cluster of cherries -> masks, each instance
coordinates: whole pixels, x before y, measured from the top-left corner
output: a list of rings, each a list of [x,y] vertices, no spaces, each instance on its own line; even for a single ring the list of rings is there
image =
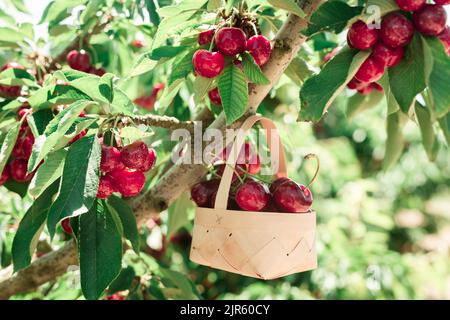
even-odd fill
[[[400,63],[404,55],[404,47],[409,44],[413,36],[415,29],[426,36],[437,36],[443,43],[448,54],[450,54],[450,31],[448,27],[446,29],[446,12],[442,5],[450,3],[450,0],[435,0],[435,4],[426,4],[426,0],[395,0],[402,11],[412,12],[412,21],[408,18],[404,12],[399,11],[388,14],[382,18],[380,31],[370,27],[361,20],[356,21],[349,29],[347,36],[347,41],[349,46],[360,50],[372,50],[371,55],[363,63],[356,73],[354,77],[347,85],[349,89],[355,89],[361,94],[365,95],[370,93],[374,89],[382,91],[382,87],[376,83],[382,76],[386,68],[392,67]]]
[[[310,210],[313,201],[311,192],[306,186],[298,184],[289,178],[283,177],[277,178],[269,185],[257,180],[255,175],[259,173],[261,166],[259,155],[254,153],[251,143],[245,143],[237,158],[237,163],[232,180],[232,185],[228,202],[228,210],[235,210],[274,212],[299,213],[304,213]],[[212,179],[200,182],[193,186],[191,190],[191,199],[200,207],[213,208],[220,183],[220,178],[214,178]],[[215,165],[215,174],[221,177],[225,168],[225,164]],[[222,154],[221,160],[226,161],[227,156],[227,149]]]
[[[72,69],[84,72],[93,74],[98,76],[102,76],[107,72],[102,68],[97,68],[91,65],[91,59],[88,53],[84,50],[72,50],[66,55],[66,60],[68,64]]]
[[[164,89],[165,85],[164,83],[156,83],[153,88],[150,94],[150,95],[138,97],[134,101],[135,104],[140,107],[147,110],[152,110],[157,99],[159,92],[160,92]]]
[[[241,68],[241,61],[238,56],[246,51],[252,55],[256,63],[260,66],[264,65],[269,59],[272,50],[270,42],[264,35],[253,35],[248,40],[246,35],[242,29],[234,27],[224,27],[217,30],[212,29],[199,33],[198,38],[198,44],[201,46],[207,46],[214,42],[213,52],[202,48],[196,51],[193,56],[192,63],[197,74],[203,77],[210,78],[214,78],[221,74],[225,66],[225,57],[233,58],[233,63]],[[219,106],[222,104],[220,95],[217,87],[209,91],[208,95],[212,103]]]
[[[8,99],[13,99],[18,97],[21,95],[21,91],[22,87],[20,86],[16,86],[0,85],[0,97],[2,97]],[[6,64],[0,69],[0,72],[2,72],[9,69],[19,69],[24,70],[25,68],[21,65],[15,62],[10,62]]]

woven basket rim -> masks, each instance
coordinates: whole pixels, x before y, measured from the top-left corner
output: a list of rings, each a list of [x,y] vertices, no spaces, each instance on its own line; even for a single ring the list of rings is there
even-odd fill
[[[232,210],[226,209],[225,209],[220,209],[219,210],[223,212],[224,211],[229,212],[235,214],[241,214],[243,215],[251,213],[256,213],[261,215],[280,216],[287,216],[285,215],[293,216],[297,215],[299,216],[303,216],[316,215],[316,211],[315,210],[311,210],[307,212],[290,213],[284,212],[276,212],[256,211]],[[201,207],[197,207],[196,210],[203,210],[207,211],[216,212],[218,209],[212,208]]]

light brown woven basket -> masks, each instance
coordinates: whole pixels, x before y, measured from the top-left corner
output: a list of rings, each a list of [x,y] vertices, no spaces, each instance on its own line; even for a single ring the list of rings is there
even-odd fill
[[[190,254],[190,259],[196,263],[231,272],[263,279],[274,279],[294,273],[315,269],[317,265],[315,245],[316,217],[314,212],[292,214],[292,213],[256,212],[227,210],[228,197],[235,165],[237,150],[241,150],[246,136],[255,123],[259,121],[267,131],[267,139],[268,145],[271,150],[271,164],[277,168],[276,177],[287,177],[287,171],[284,151],[275,124],[269,119],[256,116],[252,116],[247,119],[239,130],[231,150],[230,157],[225,168],[218,191],[214,208],[197,208]],[[272,142],[277,140],[278,144],[272,146]]]

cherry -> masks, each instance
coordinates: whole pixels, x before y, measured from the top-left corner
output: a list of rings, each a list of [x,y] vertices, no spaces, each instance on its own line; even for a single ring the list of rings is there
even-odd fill
[[[135,99],[134,102],[137,105],[145,109],[149,110],[153,109],[156,99],[154,96],[143,96]]]
[[[125,298],[118,293],[115,293],[115,294],[107,296],[106,300],[124,300]]]
[[[278,178],[272,182],[269,189],[271,194],[273,194],[280,185],[288,181],[290,181],[292,180],[286,177],[280,177],[282,178]]]
[[[347,87],[350,89],[356,90],[364,88],[367,84],[368,83],[362,82],[354,77],[350,80],[351,81],[347,83]]]
[[[10,69],[15,69],[26,70],[24,69],[26,68],[18,63],[14,62],[11,62],[7,63],[2,67],[0,71],[4,71]]]
[[[26,115],[30,113],[30,109],[31,108],[23,107],[19,109],[18,114],[18,119],[20,120]],[[24,124],[26,121],[27,120],[24,120]]]
[[[27,159],[27,161],[30,157],[32,152],[32,148],[34,143],[34,137],[29,135],[22,138],[19,138],[16,143],[13,150],[13,156],[16,158]]]
[[[374,28],[369,28],[363,21],[359,20],[352,24],[347,34],[347,41],[350,46],[357,49],[362,50],[366,50],[372,47],[376,42],[378,38],[378,31]]]
[[[380,35],[383,42],[387,45],[394,48],[407,45],[410,41],[413,36],[414,30],[413,24],[403,15],[399,13],[394,12],[385,16],[382,20],[381,24]]]
[[[205,45],[211,43],[214,37],[215,31],[215,29],[211,29],[199,33],[198,36],[198,44],[201,45]]]
[[[149,171],[154,165],[156,161],[157,155],[156,157],[156,152],[153,148],[149,148],[148,153],[148,155],[141,167],[139,169],[140,171],[145,172]]]
[[[217,31],[215,38],[215,43],[219,51],[224,55],[229,56],[233,56],[240,53],[244,52],[246,48],[246,35],[241,29],[233,27],[226,27]]]
[[[146,164],[149,160],[150,155],[149,154],[149,149],[143,141],[140,140],[135,142],[124,147],[121,151],[120,157],[123,164],[127,167],[132,169],[141,170],[142,167],[146,166]]]
[[[195,70],[200,76],[208,78],[213,78],[217,76],[221,73],[224,68],[225,63],[224,58],[222,54],[218,52],[210,52],[204,49],[200,49],[195,52],[193,56],[192,62]]]
[[[434,0],[434,3],[438,5],[446,5],[450,4],[450,0]]]
[[[151,94],[151,95],[156,97],[160,91],[164,89],[165,88],[165,84],[163,83],[156,83],[153,87]]]
[[[376,90],[380,92],[383,92],[384,91],[383,87],[379,84],[375,82],[373,82],[372,84],[371,82],[371,87]]]
[[[446,21],[447,15],[445,10],[442,6],[438,5],[427,5],[415,12],[414,11],[413,17],[414,25],[418,31],[425,35],[436,36],[441,33],[445,29],[446,25]]]
[[[425,5],[426,1],[427,0],[395,0],[399,8],[405,11],[415,11],[421,8],[421,7]]]
[[[140,171],[132,171],[128,169],[123,169],[121,170],[116,170],[111,172],[110,174],[114,181],[116,187],[119,192],[125,197],[131,197],[135,196],[140,193],[143,189],[145,184],[145,175]]]
[[[265,64],[269,60],[271,52],[271,45],[269,40],[265,36],[261,35],[255,35],[250,38],[246,43],[246,49],[253,57],[256,63],[260,66]]]
[[[30,182],[34,175],[34,173],[27,174],[27,160],[17,158],[13,160],[10,164],[11,175],[14,180],[18,182]]]
[[[104,175],[106,176],[101,176],[98,189],[97,196],[98,199],[105,199],[109,197],[115,192],[117,192],[117,189],[115,185],[115,181],[113,179],[110,175]]]
[[[90,58],[89,54],[86,51],[82,50],[78,51],[76,50],[71,50],[67,55],[66,59],[69,66],[73,69],[84,72],[88,72],[90,70],[91,66]]]
[[[219,106],[222,106],[222,103],[218,88],[216,87],[208,92],[208,96],[212,103]]]
[[[10,169],[9,165],[6,165],[3,170],[0,177],[0,186],[4,185],[10,178],[11,176]]]
[[[368,95],[373,91],[374,87],[373,88],[372,83],[368,83],[370,84],[365,84],[367,85],[361,88],[357,89],[357,92],[362,95]]]
[[[273,199],[276,206],[283,212],[298,213],[303,212],[307,212],[310,208],[312,204],[312,195],[309,189],[303,185],[299,185],[292,180],[283,183],[278,186],[273,194]]]
[[[92,74],[96,75],[100,77],[104,75],[106,72],[106,70],[102,68],[96,68],[92,66],[92,68],[91,66],[88,72]]]
[[[115,147],[111,146],[102,145],[102,150],[100,168],[101,171],[106,173],[118,169],[122,169],[125,167],[124,166],[121,160],[121,154],[119,150]]]
[[[85,136],[87,133],[87,131],[85,130],[83,130],[73,138],[69,143],[69,145],[73,144],[74,143],[78,140]]]
[[[131,43],[132,46],[138,49],[139,49],[145,46],[143,41],[138,39],[134,39]]]
[[[209,181],[203,181],[196,184],[191,188],[191,199],[200,207],[213,207],[211,199],[213,194],[217,192],[220,183],[220,179],[213,179]]]
[[[64,232],[70,235],[73,234],[73,230],[70,223],[70,218],[66,218],[61,221],[61,226]]]
[[[372,56],[373,58],[382,64],[387,67],[392,67],[398,64],[402,59],[404,55],[404,48],[402,47],[392,48],[387,46],[381,42],[379,42],[373,47]]]
[[[383,64],[382,64],[373,58],[369,56],[363,63],[355,75],[355,78],[363,82],[374,82],[380,79],[382,76],[384,72],[384,68]]]
[[[235,198],[238,205],[242,210],[249,211],[259,211],[266,207],[270,199],[270,195],[265,185],[253,180],[247,181],[241,186],[237,190]]]
[[[446,27],[444,31],[440,34],[439,33],[438,37],[443,44],[446,52],[449,57],[450,55],[450,27]]]
[[[240,151],[236,160],[236,170],[239,174],[244,173],[247,171],[251,174],[256,174],[260,171],[261,165],[260,158],[258,154],[254,151],[252,146],[253,145],[246,141]],[[231,151],[231,147],[226,147],[222,152],[221,159],[225,161],[228,159],[229,154]]]

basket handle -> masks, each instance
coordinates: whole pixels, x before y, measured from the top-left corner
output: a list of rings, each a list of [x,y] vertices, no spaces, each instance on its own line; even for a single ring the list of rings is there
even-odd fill
[[[266,138],[268,146],[271,151],[271,165],[277,164],[278,169],[276,177],[287,177],[287,171],[286,160],[283,146],[276,126],[273,121],[267,118],[255,115],[252,116],[248,117],[239,129],[232,146],[230,154],[227,159],[225,167],[217,193],[214,208],[217,209],[226,209],[227,207],[229,194],[235,167],[239,153],[237,151],[241,150],[244,144],[244,142],[249,130],[260,120],[262,127],[266,129],[267,138]],[[276,142],[278,139],[278,150],[272,150],[272,137]]]

